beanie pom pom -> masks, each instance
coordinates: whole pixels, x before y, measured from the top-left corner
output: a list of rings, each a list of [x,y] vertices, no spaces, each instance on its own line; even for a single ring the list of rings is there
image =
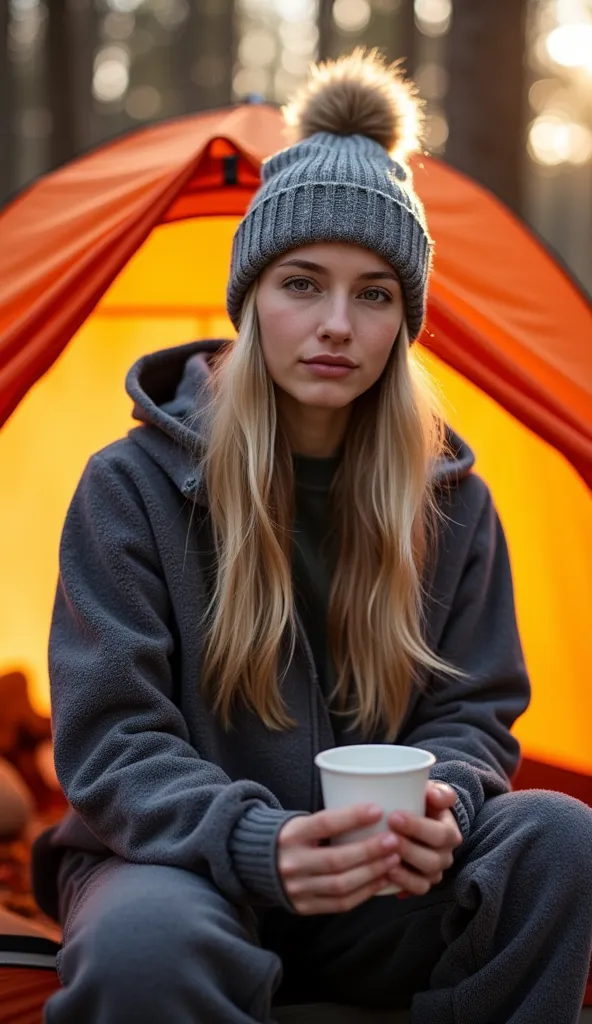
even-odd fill
[[[336,135],[363,135],[379,143],[394,159],[405,162],[409,154],[420,148],[421,106],[413,83],[404,79],[398,63],[388,65],[377,49],[369,50],[358,46],[351,54],[313,66],[309,80],[296,94],[293,99],[283,110],[284,119],[290,130],[293,142],[301,141],[321,131]]]

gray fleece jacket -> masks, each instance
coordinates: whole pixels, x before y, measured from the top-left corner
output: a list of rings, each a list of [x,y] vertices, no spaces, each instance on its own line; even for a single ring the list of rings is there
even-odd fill
[[[210,591],[214,555],[204,486],[199,467],[200,437],[199,392],[207,386],[208,359],[224,342],[206,340],[146,356],[131,369],[126,382],[140,426],[90,459],[68,510],[60,548],[60,572],[50,637],[51,698],[57,775],[72,808],[54,830],[51,845],[115,854],[130,861],[175,866],[209,876],[230,901],[290,907],[276,868],[276,838],[285,821],[298,812],[314,812],[322,807],[319,777],[313,762],[316,752],[337,744],[383,740],[381,735],[366,738],[353,731],[336,734],[317,681],[310,646],[302,629],[282,686],[283,697],[298,726],[282,732],[269,732],[251,711],[237,708],[232,731],[224,731],[199,691],[203,639],[198,624]],[[446,517],[425,600],[427,640],[436,652],[469,673],[466,680],[426,678],[427,692],[413,691],[396,742],[421,747],[436,755],[432,777],[452,784],[458,795],[455,811],[464,838],[485,800],[508,790],[519,759],[519,747],[509,728],[528,705],[529,687],[516,626],[510,568],[503,533],[486,485],[472,470],[474,458],[467,446],[449,430],[454,455],[437,466],[439,500]]]

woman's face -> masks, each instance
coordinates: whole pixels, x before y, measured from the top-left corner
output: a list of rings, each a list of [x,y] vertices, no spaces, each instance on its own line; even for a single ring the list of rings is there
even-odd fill
[[[256,299],[262,349],[267,369],[276,385],[303,406],[341,410],[373,385],[382,374],[404,316],[402,293],[396,273],[386,261],[371,251],[351,243],[315,243],[297,248],[280,256],[264,270],[260,278]]]

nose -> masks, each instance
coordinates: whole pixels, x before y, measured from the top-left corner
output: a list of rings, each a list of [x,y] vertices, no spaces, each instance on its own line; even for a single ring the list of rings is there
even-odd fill
[[[352,327],[348,307],[348,302],[346,296],[330,296],[324,305],[323,314],[317,328],[317,336],[319,340],[342,344],[352,339]]]

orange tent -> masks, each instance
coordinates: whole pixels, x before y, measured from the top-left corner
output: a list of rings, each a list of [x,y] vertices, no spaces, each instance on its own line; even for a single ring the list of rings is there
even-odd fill
[[[89,453],[124,433],[130,422],[130,406],[123,390],[123,375],[138,354],[201,336],[225,336],[232,330],[223,307],[232,233],[258,183],[260,160],[284,144],[279,113],[273,107],[247,105],[163,123],[116,140],[39,180],[0,214],[0,423],[0,463],[4,488],[0,510],[0,671],[23,668],[30,676],[32,697],[39,710],[48,710],[46,646],[57,568],[58,539],[67,505]],[[490,485],[506,530],[514,572],[519,623],[533,684],[533,703],[516,727],[526,757],[522,783],[564,788],[592,802],[592,692],[587,684],[592,658],[592,503],[587,485],[592,487],[592,317],[589,304],[540,244],[499,202],[472,182],[433,158],[415,161],[414,175],[437,246],[426,328],[421,340],[427,364],[441,383],[449,420],[477,452],[477,469]]]

